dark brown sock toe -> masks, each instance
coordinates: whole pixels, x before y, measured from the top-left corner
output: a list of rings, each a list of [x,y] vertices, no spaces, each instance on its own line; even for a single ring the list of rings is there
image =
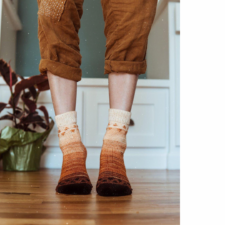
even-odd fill
[[[122,181],[121,179],[113,178],[103,178],[99,179],[96,187],[97,193],[102,196],[120,196],[131,195],[132,193],[132,189],[129,183],[127,182]]]
[[[100,184],[97,189],[97,193],[101,196],[120,196],[131,195],[132,193],[132,188],[131,190],[128,186],[124,186],[116,184],[106,183],[102,183],[104,184]]]
[[[75,177],[63,180],[59,182],[56,188],[56,192],[65,194],[76,195],[85,195],[90,194],[92,189],[92,185],[89,179],[90,178],[79,176],[81,177]]]
[[[82,183],[78,183],[80,184],[74,184],[59,186],[56,187],[56,192],[65,194],[76,195],[87,195],[91,193],[92,187],[90,184]]]

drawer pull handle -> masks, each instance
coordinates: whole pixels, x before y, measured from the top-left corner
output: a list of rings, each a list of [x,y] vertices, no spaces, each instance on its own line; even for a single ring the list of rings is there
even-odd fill
[[[129,126],[134,126],[135,124],[133,119],[130,119],[130,123]]]

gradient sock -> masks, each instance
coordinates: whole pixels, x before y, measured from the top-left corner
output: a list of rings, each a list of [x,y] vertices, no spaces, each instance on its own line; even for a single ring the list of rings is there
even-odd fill
[[[124,163],[124,158],[123,158],[126,148],[126,135],[129,127],[130,121],[131,113],[126,111],[115,109],[109,109],[109,122],[106,133],[104,137],[102,151],[101,149],[100,164],[100,169],[99,176],[96,188],[99,195],[106,196],[119,196],[128,195],[132,194],[132,189],[126,174],[126,169]]]
[[[81,138],[77,124],[76,111],[69,112],[58,115],[55,117],[57,126],[58,127],[59,145],[62,151],[63,155],[63,162],[62,167],[61,174],[56,190],[58,193],[71,194],[90,194],[92,187],[86,168],[86,163],[87,151],[81,141]]]

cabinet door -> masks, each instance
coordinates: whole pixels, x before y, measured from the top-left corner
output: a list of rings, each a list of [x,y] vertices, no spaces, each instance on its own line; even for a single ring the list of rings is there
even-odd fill
[[[167,121],[168,110],[167,106],[168,98],[168,89],[147,89],[141,88],[136,91],[134,102],[132,109],[132,115],[131,117],[134,122],[134,126],[130,126],[129,131],[127,137],[127,141],[128,147],[165,147],[166,143]],[[93,88],[85,91],[85,105],[84,109],[85,119],[84,118],[85,127],[84,131],[85,143],[87,147],[101,147],[103,139],[106,129],[108,122],[108,113],[109,105],[108,88]]]

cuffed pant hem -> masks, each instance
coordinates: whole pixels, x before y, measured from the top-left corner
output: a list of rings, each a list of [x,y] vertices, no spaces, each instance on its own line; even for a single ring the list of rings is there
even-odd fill
[[[117,61],[105,60],[105,65],[104,70],[105,68],[104,74],[108,74],[114,72],[120,72],[132,74],[144,74],[146,71],[147,66],[146,64],[146,60],[145,60],[141,62],[129,61]]]
[[[41,59],[39,67],[41,74],[46,74],[47,72],[48,71],[57,76],[62,77],[66,79],[77,81],[77,82],[81,80],[82,72],[80,68],[78,68],[72,67],[62,63],[46,59]]]

